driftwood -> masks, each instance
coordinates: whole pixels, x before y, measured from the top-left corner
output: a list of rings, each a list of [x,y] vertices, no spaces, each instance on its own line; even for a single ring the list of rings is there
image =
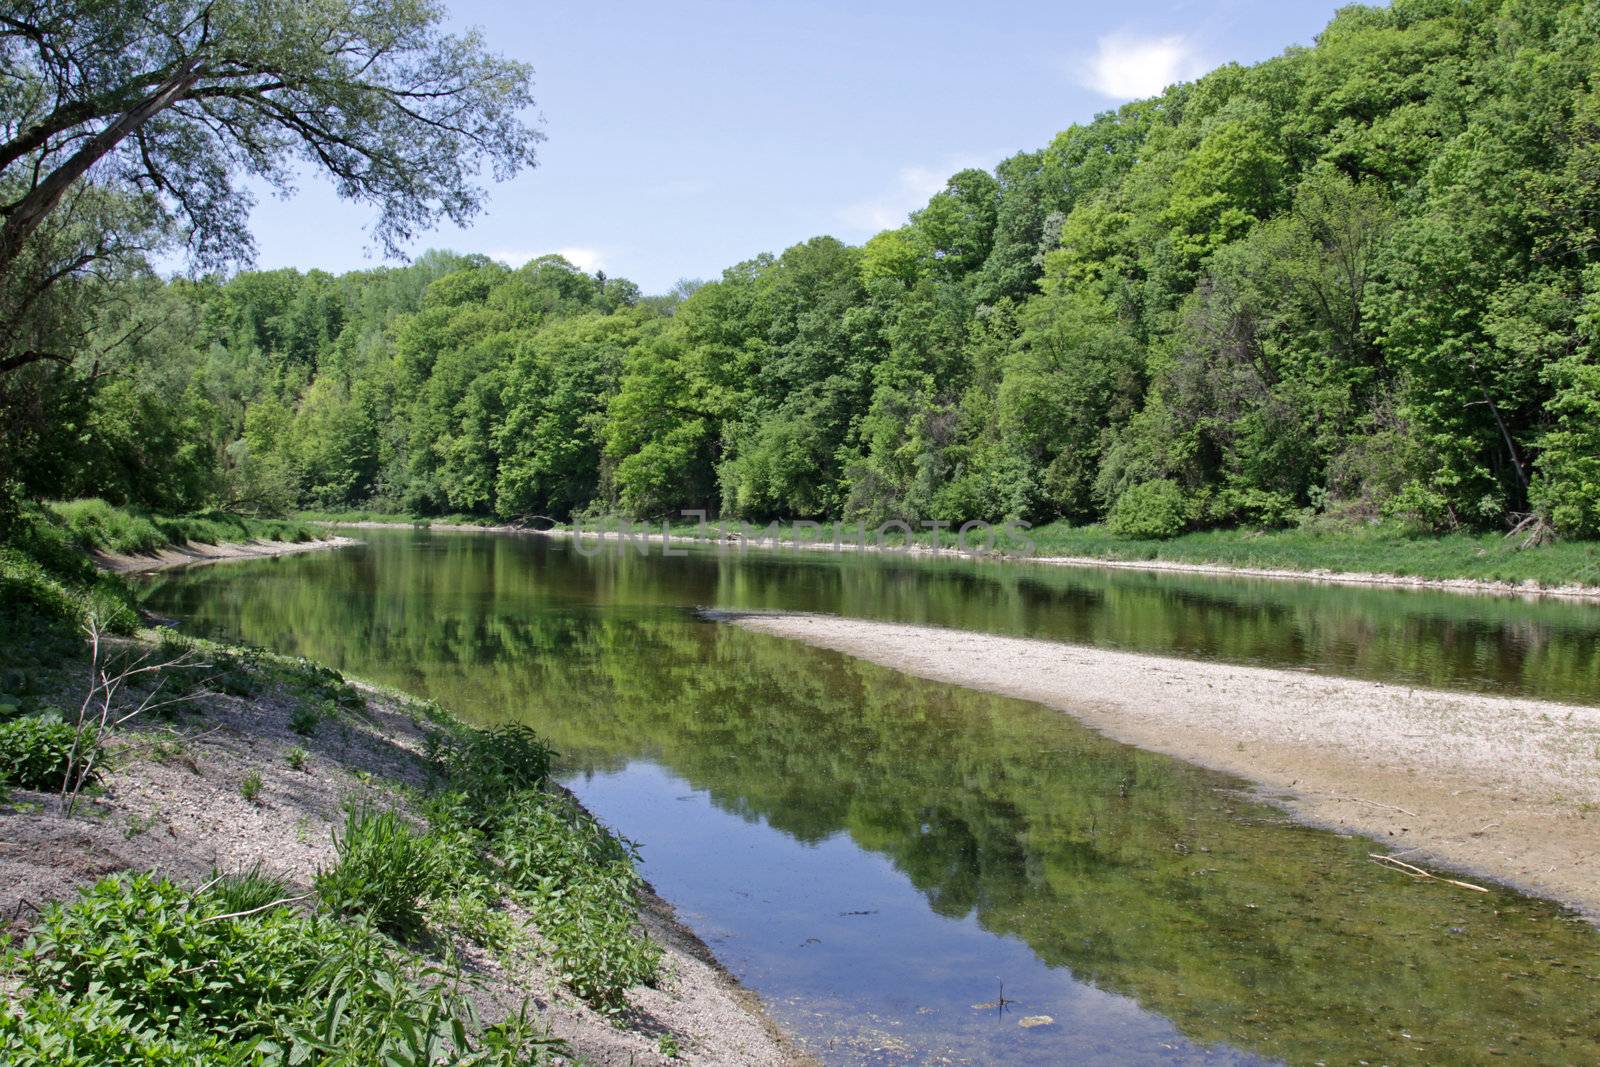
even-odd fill
[[[1521,549],[1535,548],[1551,543],[1555,540],[1555,529],[1547,519],[1538,513],[1531,513],[1520,517],[1505,537],[1509,540],[1519,536],[1523,539],[1517,547]]]
[[[1371,859],[1381,864],[1389,866],[1420,880],[1433,880],[1481,893],[1489,893],[1490,890],[1482,886],[1433,874],[1421,868],[1384,854],[1368,854]]]

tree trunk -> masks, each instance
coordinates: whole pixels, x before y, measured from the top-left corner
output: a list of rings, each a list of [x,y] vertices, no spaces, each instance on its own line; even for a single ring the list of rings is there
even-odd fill
[[[4,227],[0,231],[0,280],[7,276],[26,242],[75,182],[82,178],[92,166],[156,115],[181,99],[201,77],[202,65],[199,57],[193,57],[145,98],[114,121],[46,177],[7,211]]]

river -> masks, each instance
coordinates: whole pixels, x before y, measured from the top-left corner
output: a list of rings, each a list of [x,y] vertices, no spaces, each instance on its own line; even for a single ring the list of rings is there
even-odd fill
[[[473,722],[528,722],[561,750],[561,777],[600,818],[641,846],[644,874],[784,1026],[825,1063],[1596,1062],[1600,1053],[1600,933],[1562,908],[1502,890],[1483,895],[1411,880],[1369,862],[1370,842],[1295,825],[1229,778],[1110,741],[1039,705],[905,677],[846,657],[700,619],[696,608],[782,608],[970,628],[1163,654],[1312,670],[1418,685],[1600,703],[1600,609],[1583,604],[1092,569],[803,553],[580,551],[571,544],[528,536],[376,529],[350,549],[168,572],[146,582],[145,604],[197,632],[311,657],[357,676],[433,698]]]

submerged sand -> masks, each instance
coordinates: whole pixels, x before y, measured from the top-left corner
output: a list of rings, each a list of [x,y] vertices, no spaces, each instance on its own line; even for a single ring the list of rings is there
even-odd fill
[[[1600,918],[1600,708],[1414,688],[1303,672],[1184,660],[956,630],[799,613],[717,612],[708,615],[752,630],[828,648],[917,676],[1034,701],[1066,712],[1115,739],[1251,780],[1300,819],[1377,839],[1415,865],[1441,865],[1489,877],[1560,900]]]

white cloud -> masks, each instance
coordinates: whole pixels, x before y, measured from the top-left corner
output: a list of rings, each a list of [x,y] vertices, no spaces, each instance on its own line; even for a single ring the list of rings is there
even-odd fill
[[[591,273],[604,267],[604,257],[601,252],[593,248],[569,246],[556,249],[556,253],[575,265],[581,270]]]
[[[574,246],[556,248],[553,253],[561,256],[583,271],[591,273],[604,267],[604,254],[593,248]],[[522,250],[497,250],[489,253],[490,258],[500,261],[514,268],[519,267],[549,252],[533,252]]]
[[[959,157],[940,167],[909,166],[901,169],[893,186],[880,195],[845,207],[837,214],[843,223],[854,229],[873,232],[900,227],[905,223],[910,212],[922,208],[933,195],[943,190],[950,176],[967,167],[983,167],[982,163],[970,157]]]
[[[1078,74],[1081,84],[1111,98],[1127,100],[1153,96],[1172,84],[1192,79],[1204,72],[1205,64],[1195,46],[1184,37],[1176,35],[1153,38],[1139,38],[1120,34],[1100,38],[1095,55]]]

